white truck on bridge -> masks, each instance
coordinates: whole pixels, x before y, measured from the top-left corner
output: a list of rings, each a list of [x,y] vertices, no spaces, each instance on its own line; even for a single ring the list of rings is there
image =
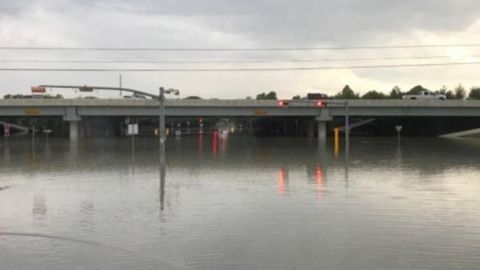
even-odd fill
[[[426,91],[422,91],[418,94],[414,95],[403,95],[402,98],[403,99],[415,100],[420,99],[431,99],[446,100],[446,95],[440,94],[434,93],[436,92]]]

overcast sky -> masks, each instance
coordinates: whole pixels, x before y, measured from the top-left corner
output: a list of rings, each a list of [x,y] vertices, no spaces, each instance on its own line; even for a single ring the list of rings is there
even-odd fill
[[[0,2],[0,46],[118,47],[225,48],[316,47],[378,45],[443,44],[480,43],[480,1],[470,0],[443,1],[439,0],[412,1],[360,0],[244,0],[240,1],[214,0],[120,0],[90,1],[59,0],[55,1],[16,0]],[[414,68],[349,69],[339,70],[236,72],[122,72],[124,86],[156,93],[158,86],[174,87],[182,90],[182,96],[194,95],[209,98],[242,98],[255,95],[260,92],[276,90],[283,99],[313,91],[334,94],[346,84],[362,93],[372,89],[388,92],[397,84],[405,91],[419,83],[433,90],[445,85],[452,89],[461,82],[467,88],[480,84],[477,73],[480,65],[461,66]],[[0,62],[0,67],[83,68],[260,68],[367,65],[478,61],[476,56],[480,48],[440,48],[334,51],[285,51],[199,52],[136,52],[0,51],[0,60],[113,60],[234,61],[267,61],[267,63],[186,63],[126,64],[22,63]],[[40,84],[82,84],[118,86],[118,72],[86,73],[0,71],[0,94],[13,93],[28,93],[30,86]],[[284,63],[279,60],[328,60],[388,57],[415,57],[420,56],[445,56],[437,59],[418,59],[329,62],[306,62]]]

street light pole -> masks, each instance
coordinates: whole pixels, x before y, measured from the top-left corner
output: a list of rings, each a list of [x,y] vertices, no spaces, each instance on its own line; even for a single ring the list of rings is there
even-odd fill
[[[345,142],[345,150],[348,156],[349,151],[350,141],[349,137],[350,133],[349,116],[349,102],[347,101],[345,101]]]
[[[158,95],[159,103],[159,140],[160,146],[164,146],[166,140],[165,119],[165,94],[173,94],[178,96],[180,92],[176,89],[168,88],[170,89],[165,89],[164,87],[160,87],[159,90],[159,97]]]
[[[165,142],[165,90],[162,86],[161,88],[160,86],[159,91],[159,134],[158,132],[159,137],[159,141],[160,145],[163,145]]]

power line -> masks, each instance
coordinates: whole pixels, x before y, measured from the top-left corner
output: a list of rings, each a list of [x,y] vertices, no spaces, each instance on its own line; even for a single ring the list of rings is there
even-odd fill
[[[394,49],[430,48],[444,48],[463,47],[461,48],[470,47],[480,47],[480,44],[476,43],[472,43],[470,44],[424,44],[402,45],[380,45],[358,46],[307,47],[267,47],[263,48],[259,47],[255,48],[206,48],[208,47],[200,48],[179,48],[145,47],[141,48],[127,47],[64,47],[60,46],[54,47],[46,47],[35,46],[31,47],[23,46],[0,46],[0,50],[19,50],[23,51],[27,50],[46,51],[44,50],[71,51],[204,51],[211,52],[234,51],[307,51],[330,50],[349,50]]]
[[[66,63],[81,64],[85,63],[102,64],[113,64],[122,63],[129,64],[238,64],[261,63],[301,63],[324,62],[336,62],[359,61],[397,60],[418,60],[441,59],[449,59],[450,56],[443,55],[441,56],[422,56],[400,57],[383,57],[361,58],[354,58],[334,59],[330,58],[320,59],[290,59],[268,60],[68,60],[60,59],[62,60],[54,59],[25,59],[21,60],[13,59],[0,59],[0,63]],[[476,54],[470,57],[478,57]]]
[[[468,65],[475,65],[480,64],[480,60],[475,62],[460,62],[438,63],[410,64],[384,65],[363,65],[341,66],[331,66],[309,67],[300,67],[268,68],[210,68],[188,69],[157,68],[139,68],[135,69],[129,68],[0,68],[0,71],[27,71],[50,72],[225,72],[271,71],[296,71],[319,70],[329,70],[352,69],[365,69],[388,68],[417,67],[453,66]]]

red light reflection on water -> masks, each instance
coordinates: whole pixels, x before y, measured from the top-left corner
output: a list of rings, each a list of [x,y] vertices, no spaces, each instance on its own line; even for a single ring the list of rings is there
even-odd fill
[[[322,168],[318,165],[317,165],[315,170],[316,186],[316,193],[318,198],[322,197],[323,193],[324,183],[324,174]]]
[[[278,176],[277,187],[278,193],[282,195],[286,193],[287,189],[287,178],[286,171],[284,168],[280,168],[278,171]]]
[[[212,135],[212,154],[215,155],[217,154],[218,142],[218,132],[219,131],[215,130]]]

